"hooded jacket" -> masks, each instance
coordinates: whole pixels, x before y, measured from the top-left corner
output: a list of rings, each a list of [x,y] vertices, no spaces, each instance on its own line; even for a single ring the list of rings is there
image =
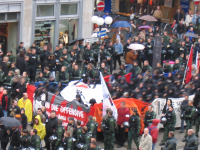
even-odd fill
[[[43,125],[41,121],[41,117],[38,115],[33,119],[37,119],[38,121],[38,125],[34,124],[33,129],[36,129],[37,131],[37,135],[40,136],[41,142],[43,140],[46,134],[46,130],[44,125]]]
[[[18,102],[18,106],[21,108],[19,109],[24,108],[25,110],[25,114],[27,117],[27,121],[30,122],[32,121],[32,104],[30,100],[28,99],[25,100],[25,102],[23,96]]]
[[[158,131],[157,126],[160,121],[159,119],[155,119],[152,121],[152,125],[148,127],[149,129],[149,134],[151,135],[153,143],[156,143],[157,141],[159,130]]]

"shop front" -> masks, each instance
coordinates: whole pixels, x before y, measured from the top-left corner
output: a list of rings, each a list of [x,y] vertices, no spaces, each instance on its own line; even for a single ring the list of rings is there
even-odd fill
[[[68,46],[69,42],[74,39],[78,38],[82,32],[78,32],[81,30],[79,20],[80,20],[79,16],[83,16],[80,13],[81,2],[78,0],[65,1],[63,0],[52,2],[41,2],[41,0],[36,0],[33,5],[34,6],[33,13],[35,15],[33,18],[32,40],[31,41],[36,43],[37,46],[42,50],[44,45],[47,45],[48,49],[52,52],[55,50],[55,46],[59,44],[63,44],[64,46]]]

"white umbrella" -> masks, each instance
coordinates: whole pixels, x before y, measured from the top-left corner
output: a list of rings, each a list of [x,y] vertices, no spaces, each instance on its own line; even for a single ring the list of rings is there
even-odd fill
[[[128,48],[128,49],[137,50],[144,50],[145,46],[141,44],[130,44]]]

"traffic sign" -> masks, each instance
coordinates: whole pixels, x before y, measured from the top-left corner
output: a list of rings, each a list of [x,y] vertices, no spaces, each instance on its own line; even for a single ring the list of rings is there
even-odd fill
[[[200,3],[200,0],[194,0],[194,4],[197,5]]]
[[[99,11],[103,11],[105,7],[105,3],[102,1],[100,1],[97,5],[97,10]]]
[[[106,35],[106,30],[101,31],[97,32],[97,37],[101,37]]]
[[[89,38],[85,40],[85,42],[90,43],[91,43],[99,41],[99,38]]]

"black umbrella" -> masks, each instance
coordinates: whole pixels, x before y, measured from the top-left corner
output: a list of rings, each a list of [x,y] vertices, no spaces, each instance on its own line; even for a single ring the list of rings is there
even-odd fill
[[[14,118],[8,117],[4,117],[0,118],[0,124],[4,125],[5,126],[13,127],[17,127],[21,126],[21,122],[18,120]]]
[[[75,45],[74,44],[78,41],[83,41],[85,39],[81,38],[76,38],[78,39],[75,39],[69,42],[69,46]]]

